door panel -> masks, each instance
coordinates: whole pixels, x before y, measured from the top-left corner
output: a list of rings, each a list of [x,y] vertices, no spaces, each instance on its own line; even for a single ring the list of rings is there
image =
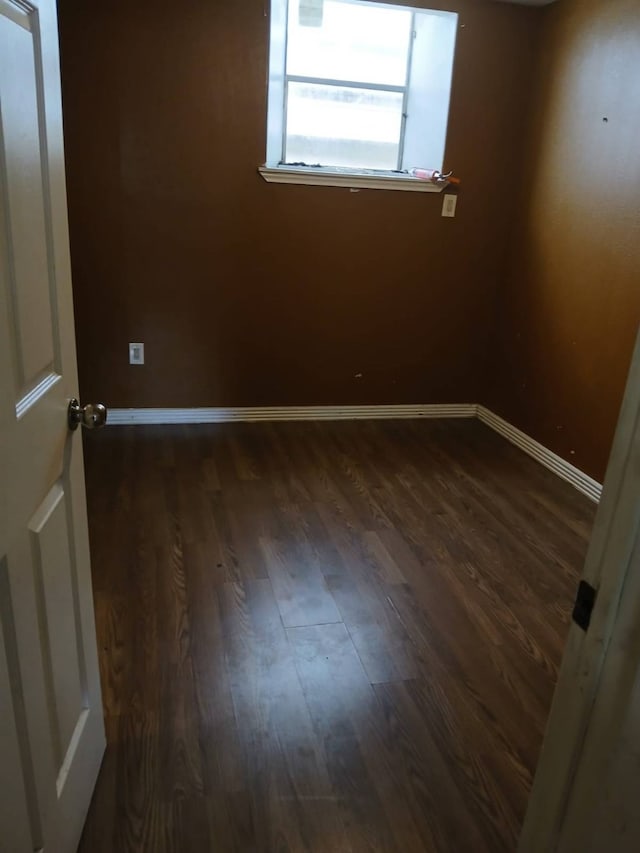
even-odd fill
[[[84,709],[83,702],[84,689],[79,654],[80,649],[77,614],[75,605],[76,587],[67,529],[67,502],[62,486],[57,482],[29,524],[31,535],[36,585],[36,591],[45,680],[56,768],[59,773]]]
[[[22,709],[22,698],[15,666],[16,650],[16,641],[10,610],[11,605],[9,596],[6,558],[0,561],[0,755],[2,759],[0,763],[0,824],[1,830],[0,851],[28,850],[34,836],[30,823],[28,811],[28,798],[25,780],[20,773],[16,778],[15,769],[22,766],[17,723],[22,714],[16,714],[17,709]],[[13,659],[11,663],[15,677],[10,680],[10,654]]]
[[[30,815],[30,824],[33,849],[40,850],[44,845],[43,839],[54,831],[50,821],[55,812],[55,804],[50,781],[55,771],[47,713],[46,694],[44,686],[40,639],[38,629],[31,558],[28,537],[20,536],[12,545],[6,560],[6,574],[2,596],[2,619],[15,722],[18,738],[20,764],[10,769],[14,777],[22,777],[25,782],[25,805]]]
[[[9,267],[10,301],[13,316],[16,380],[16,387],[21,399],[44,377],[54,371],[54,333],[52,315],[49,251],[46,229],[44,167],[41,150],[40,108],[41,88],[37,83],[33,16],[23,12],[16,18],[0,17],[0,102],[2,106],[3,143],[5,178],[5,226],[11,251]],[[15,85],[16,78],[22,82],[20,87]]]
[[[0,0],[0,560],[0,681],[1,723],[0,790],[12,790],[0,808],[0,852],[16,853],[37,850],[53,853],[71,853],[76,849],[105,746],[94,623],[80,431],[71,433],[66,422],[69,399],[78,395],[69,257],[55,0]]]

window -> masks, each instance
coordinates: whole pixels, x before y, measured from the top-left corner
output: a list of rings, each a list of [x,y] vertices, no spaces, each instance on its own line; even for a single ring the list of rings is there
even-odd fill
[[[276,169],[319,173],[369,174],[407,178],[412,167],[442,170],[458,15],[454,13],[417,9],[359,0],[272,0],[266,167]]]

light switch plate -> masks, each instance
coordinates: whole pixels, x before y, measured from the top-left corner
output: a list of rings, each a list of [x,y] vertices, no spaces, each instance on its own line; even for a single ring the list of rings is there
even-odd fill
[[[445,217],[455,217],[456,208],[457,202],[457,196],[453,194],[445,194],[443,199],[442,216]]]
[[[129,343],[129,363],[132,365],[144,365],[144,343]]]

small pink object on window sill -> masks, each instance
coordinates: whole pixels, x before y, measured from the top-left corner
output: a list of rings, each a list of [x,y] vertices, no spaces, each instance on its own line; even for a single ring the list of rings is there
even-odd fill
[[[409,174],[413,177],[436,184],[448,182],[449,184],[460,185],[460,179],[454,177],[452,172],[445,174],[442,173],[438,170],[418,168],[415,167],[409,170]]]

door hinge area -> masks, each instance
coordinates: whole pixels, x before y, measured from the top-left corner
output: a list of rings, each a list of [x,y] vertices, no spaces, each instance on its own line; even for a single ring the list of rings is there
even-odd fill
[[[597,594],[597,590],[584,580],[580,580],[572,615],[573,621],[586,632],[589,626],[591,617]]]

